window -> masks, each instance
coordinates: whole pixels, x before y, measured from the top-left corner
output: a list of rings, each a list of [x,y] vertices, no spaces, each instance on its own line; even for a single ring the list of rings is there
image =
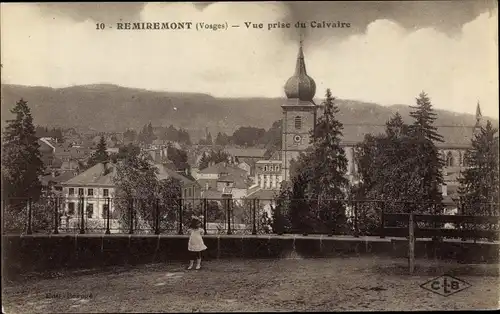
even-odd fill
[[[109,209],[109,205],[107,204],[103,204],[102,207],[102,218],[107,218],[108,213]]]
[[[72,195],[70,196],[74,195],[74,188],[69,188],[68,191],[69,195]]]
[[[300,116],[296,116],[294,120],[295,124],[295,128],[297,129],[301,129],[302,125],[302,118]]]
[[[68,215],[74,215],[75,211],[75,203],[73,202],[69,202],[68,205]]]
[[[86,209],[87,214],[87,218],[92,218],[93,216],[93,204],[87,204],[87,211]]]
[[[78,194],[79,196],[83,196],[84,194],[84,189],[83,188],[79,188],[78,190]]]
[[[93,196],[93,189],[88,188],[90,189],[88,189],[88,194],[89,196]]]
[[[264,171],[268,171],[268,166],[264,166]]]
[[[103,195],[104,197],[108,197],[109,195],[109,190],[107,189],[103,189]]]

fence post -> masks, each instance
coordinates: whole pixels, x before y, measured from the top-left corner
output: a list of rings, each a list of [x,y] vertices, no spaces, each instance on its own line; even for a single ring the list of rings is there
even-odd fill
[[[80,197],[80,229],[79,233],[81,234],[85,234],[84,214],[84,197]]]
[[[384,213],[385,209],[384,203],[376,202],[377,206],[381,207],[380,212],[380,232],[380,238],[385,238],[384,222],[385,216],[384,217],[385,211]],[[382,206],[380,205],[381,203],[382,205]]]
[[[230,198],[228,198],[226,199],[227,209],[227,223],[228,225],[227,234],[230,235],[232,234],[231,225],[231,207]]]
[[[31,235],[32,233],[32,199],[31,196],[28,200],[28,219],[27,234]]]
[[[206,198],[204,198],[203,201],[203,218],[204,216],[203,222],[204,234],[207,234],[207,218],[208,202]]]
[[[159,224],[160,216],[160,209],[159,202],[160,202],[159,198],[156,199],[155,214],[155,234],[159,235],[160,233],[160,228]]]
[[[183,209],[182,198],[180,198],[179,201],[179,228],[178,233],[179,235],[183,235]]]
[[[414,227],[414,216],[413,212],[410,212],[409,217],[409,257],[408,255],[409,261],[409,273],[413,275],[415,265],[414,246],[415,246]]]
[[[333,237],[335,226],[336,223],[334,215],[332,213],[333,211],[331,207],[332,207],[332,200],[330,199],[327,200],[329,206],[328,211],[328,217],[329,223],[328,221],[329,227],[329,231],[327,236],[329,237]]]
[[[55,207],[54,218],[54,234],[59,234],[58,228],[59,216],[59,197],[56,197],[55,200],[55,204],[54,209]]]
[[[252,217],[253,215],[252,224],[252,235],[256,235],[257,234],[256,217],[256,201],[255,197],[252,201]]]
[[[110,203],[110,198],[108,197],[106,198],[107,210],[106,225],[106,229],[105,234],[110,234],[110,212],[111,208]]]
[[[357,201],[352,201],[352,203],[354,206],[354,226],[355,228],[354,233],[354,237],[359,237],[358,217],[358,210]]]
[[[133,212],[134,208],[133,208],[135,204],[134,203],[135,199],[131,198],[133,199],[129,199],[129,234],[133,234],[134,230],[133,225],[134,221],[133,220]]]

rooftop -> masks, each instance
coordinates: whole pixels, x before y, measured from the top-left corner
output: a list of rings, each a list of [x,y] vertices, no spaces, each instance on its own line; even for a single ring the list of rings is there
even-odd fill
[[[235,165],[230,164],[226,162],[221,162],[214,165],[208,167],[200,171],[199,173],[204,174],[219,174],[223,173],[234,174],[246,174],[246,171],[240,168]]]
[[[254,148],[225,148],[224,151],[231,155],[235,157],[259,158],[261,158],[265,155],[266,151],[266,149]]]
[[[155,164],[155,166],[158,170],[157,178],[160,180],[165,180],[169,178],[174,178],[179,180],[184,184],[192,184],[197,182],[189,175],[183,175],[171,169],[166,165],[162,164]]]
[[[99,163],[76,176],[62,183],[63,185],[84,186],[114,186],[113,177],[116,173],[116,168],[114,164],[108,163],[105,166],[103,163]]]

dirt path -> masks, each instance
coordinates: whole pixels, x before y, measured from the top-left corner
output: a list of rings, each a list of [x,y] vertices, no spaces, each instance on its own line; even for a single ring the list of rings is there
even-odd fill
[[[141,266],[126,270],[120,269],[81,275],[67,273],[58,278],[30,280],[5,287],[3,293],[3,303],[6,313],[97,312],[178,312],[277,311],[410,310],[437,310],[494,309],[499,307],[499,288],[500,278],[496,276],[480,276],[460,275],[456,277],[472,284],[469,288],[447,297],[442,296],[423,289],[420,285],[446,271],[446,267],[431,273],[424,270],[429,262],[419,262],[421,271],[411,277],[404,273],[405,260],[394,261],[372,258],[337,258],[333,259],[255,260],[223,260],[206,262],[200,271],[186,271],[181,264],[160,264]]]

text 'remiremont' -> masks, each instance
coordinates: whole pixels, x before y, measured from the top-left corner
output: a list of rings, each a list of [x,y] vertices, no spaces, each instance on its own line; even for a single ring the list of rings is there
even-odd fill
[[[178,22],[117,22],[115,25],[102,23],[96,23],[96,29],[99,30],[109,29],[124,30],[170,30],[175,31],[182,30],[211,31],[226,30],[234,28],[261,30],[274,30],[296,28],[336,29],[339,28],[350,28],[351,24],[347,22],[337,21],[298,21],[294,23],[284,22],[268,22],[270,23],[254,22],[248,21],[241,24],[229,24],[225,21],[220,23],[194,22],[190,21],[180,21]]]

